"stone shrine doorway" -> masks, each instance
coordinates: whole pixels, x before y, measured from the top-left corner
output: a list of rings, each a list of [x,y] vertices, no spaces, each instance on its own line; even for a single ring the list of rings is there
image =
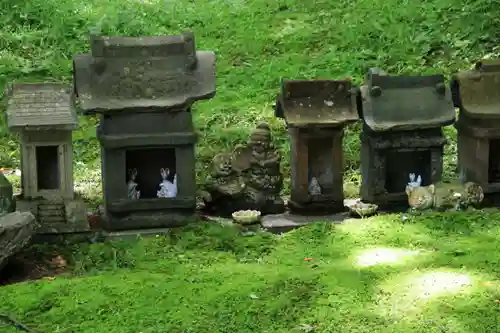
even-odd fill
[[[416,177],[420,176],[422,180],[422,186],[426,186],[430,184],[432,180],[431,150],[411,151],[389,150],[386,156],[386,165],[385,188],[389,194],[404,192],[409,181],[410,181],[409,176],[412,172]]]
[[[137,176],[136,181],[138,184],[138,188],[141,192],[141,197],[139,198],[146,199],[157,198],[157,191],[162,180],[160,169],[168,169],[169,171],[167,178],[168,181],[173,182],[176,171],[176,159],[175,148],[163,147],[157,148],[146,148],[126,149],[125,156],[126,170],[137,169]],[[128,181],[128,172],[127,171],[127,179],[124,181]]]

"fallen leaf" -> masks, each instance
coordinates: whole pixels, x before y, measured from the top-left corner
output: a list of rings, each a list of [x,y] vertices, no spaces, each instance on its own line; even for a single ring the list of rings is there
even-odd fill
[[[305,260],[303,261],[310,261],[313,259],[309,257],[307,257],[303,259]]]

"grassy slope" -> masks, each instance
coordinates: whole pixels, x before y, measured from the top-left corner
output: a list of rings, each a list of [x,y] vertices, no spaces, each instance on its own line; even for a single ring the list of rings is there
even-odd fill
[[[190,1],[186,0],[92,0],[84,1],[64,0],[26,1],[3,0],[0,4],[0,44],[0,89],[8,80],[70,80],[72,54],[88,51],[88,30],[95,26],[107,35],[153,35],[177,33],[186,29],[194,31],[199,49],[214,50],[217,54],[217,97],[211,101],[198,103],[194,112],[197,128],[201,134],[198,152],[198,177],[203,182],[203,171],[214,154],[246,140],[249,132],[260,119],[269,120],[276,131],[276,142],[287,156],[289,146],[283,122],[273,118],[272,104],[279,87],[279,78],[339,78],[351,76],[360,81],[367,67],[379,66],[393,73],[451,73],[464,68],[483,55],[494,52],[499,39],[494,34],[500,25],[494,7],[497,1],[419,0],[400,1],[396,0],[314,0],[309,1],[275,0]],[[86,165],[77,165],[77,178],[89,177],[87,168],[97,169],[99,151],[94,129],[95,119],[81,117],[81,128],[74,135],[76,160]],[[356,126],[348,130],[345,144],[348,191],[353,188],[349,183],[359,180],[356,171],[359,164],[359,144]],[[0,134],[9,144],[0,151],[0,166],[18,165],[17,143],[8,135],[4,124],[0,123]],[[451,155],[446,170],[449,176],[454,166],[454,148],[447,150]],[[284,173],[289,174],[288,158],[284,159]],[[453,138],[453,129],[447,131]]]
[[[337,227],[319,223],[282,236],[259,234],[252,237],[241,237],[231,228],[205,224],[164,237],[150,238],[137,241],[94,245],[74,251],[75,277],[62,277],[0,288],[0,312],[8,312],[25,324],[44,332],[107,332],[111,333],[204,332],[295,332],[316,326],[315,332],[419,332],[496,332],[499,306],[495,301],[500,298],[500,269],[498,212],[475,212],[466,217],[463,213],[412,217],[402,223],[399,215],[353,221]],[[17,331],[0,323],[0,330],[5,333],[13,333]]]

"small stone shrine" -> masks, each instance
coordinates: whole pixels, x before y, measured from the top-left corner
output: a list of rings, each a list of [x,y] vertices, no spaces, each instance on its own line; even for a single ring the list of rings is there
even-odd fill
[[[477,63],[474,69],[454,75],[451,82],[451,86],[455,106],[459,108],[459,116],[455,126],[457,130],[458,161],[462,182],[475,182],[483,187],[485,194],[484,205],[500,205],[500,60],[485,60]]]
[[[102,148],[102,172],[104,199],[103,227],[108,230],[120,230],[169,227],[183,224],[189,221],[196,211],[195,144],[197,139],[190,112],[194,101],[212,98],[215,93],[215,53],[207,51],[196,51],[193,33],[185,33],[181,35],[142,37],[111,37],[95,35],[91,36],[91,52],[74,56],[74,83],[79,106],[86,115],[99,114],[101,120],[96,132]]]
[[[291,211],[310,215],[340,212],[344,210],[343,177],[343,151],[342,144],[344,132],[344,126],[359,119],[356,106],[356,95],[349,80],[315,80],[311,81],[291,80],[284,80],[281,87],[281,91],[277,98],[275,113],[277,117],[284,118],[286,122],[291,141],[291,158],[292,180],[291,197],[287,204]]]
[[[73,107],[73,96],[71,86],[62,84],[42,83],[38,84],[15,84],[8,87],[6,91],[7,103],[7,120],[9,129],[20,134],[21,156],[21,182],[22,192],[16,199],[18,211],[30,211],[36,218],[40,226],[36,232],[42,234],[83,232],[89,230],[85,205],[82,201],[75,198],[73,183],[72,131],[77,128],[78,124],[76,113]]]
[[[215,156],[211,165],[211,177],[206,187],[207,193],[204,198],[206,210],[222,216],[230,216],[234,212],[240,210],[259,210],[263,214],[276,214],[283,213],[285,209],[284,202],[280,195],[283,187],[283,177],[280,171],[281,155],[274,147],[272,141],[271,131],[267,123],[261,123],[251,134],[247,146],[239,145],[235,148],[233,153],[222,153]]]
[[[406,187],[411,180],[410,175],[421,180],[421,186],[426,186],[440,181],[442,176],[443,150],[446,141],[442,133],[442,127],[454,123],[455,113],[450,90],[445,84],[444,75],[414,76],[391,76],[378,69],[370,69],[367,74],[365,83],[360,89],[359,102],[363,123],[361,135],[361,173],[362,177],[361,194],[362,200],[377,204],[382,208],[402,208],[408,206]]]

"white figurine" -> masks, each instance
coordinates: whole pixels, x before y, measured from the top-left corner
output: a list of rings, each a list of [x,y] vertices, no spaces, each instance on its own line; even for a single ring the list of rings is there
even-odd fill
[[[134,168],[129,170],[129,180],[127,184],[128,190],[128,199],[136,200],[140,198],[140,191],[137,189],[138,185],[135,181],[137,176],[137,169]]]
[[[162,178],[162,182],[160,184],[160,188],[157,192],[157,197],[160,198],[172,198],[177,196],[177,175],[174,175],[173,183],[166,179],[170,173],[170,170],[167,168],[162,168],[161,167],[160,172]]]
[[[321,195],[322,190],[316,177],[312,177],[310,181],[309,188],[308,188],[310,196],[311,195]]]
[[[415,175],[416,176],[414,173],[410,173],[409,176],[409,178],[410,182],[406,185],[409,187],[415,188],[416,187],[420,187],[422,183],[422,179],[420,175],[415,179]]]

